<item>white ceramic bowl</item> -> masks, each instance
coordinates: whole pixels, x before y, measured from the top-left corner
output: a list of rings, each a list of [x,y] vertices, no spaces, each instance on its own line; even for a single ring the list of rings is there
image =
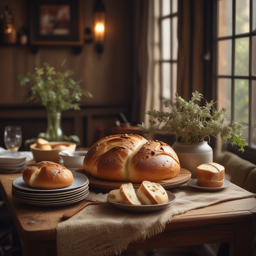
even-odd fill
[[[68,168],[79,168],[83,166],[84,157],[88,151],[76,151],[74,152],[62,151],[58,153],[60,157],[63,161],[63,165]]]
[[[65,152],[66,151],[72,152],[76,150],[76,145],[75,143],[65,142],[49,142],[53,149],[49,150],[45,150],[36,148],[36,143],[32,144],[30,147],[31,150],[33,154],[34,158],[36,162],[45,161],[52,161],[58,163],[60,159],[59,154],[63,149],[56,149],[54,148],[61,145],[66,146]]]

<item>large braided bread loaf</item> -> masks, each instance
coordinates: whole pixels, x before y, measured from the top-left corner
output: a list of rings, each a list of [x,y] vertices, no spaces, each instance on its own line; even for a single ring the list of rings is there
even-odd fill
[[[164,179],[168,179],[176,177],[180,171],[180,165],[178,157],[172,148],[165,143],[158,141],[147,140],[141,136],[134,134],[129,135],[125,134],[117,134],[100,139],[99,141],[92,145],[85,157],[84,162],[84,167],[85,171],[93,176],[101,179],[117,181],[130,181],[138,184],[144,180],[153,181]]]

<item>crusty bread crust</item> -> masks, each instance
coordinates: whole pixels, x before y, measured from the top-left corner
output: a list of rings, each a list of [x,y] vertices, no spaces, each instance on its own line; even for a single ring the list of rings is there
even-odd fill
[[[176,177],[180,171],[180,165],[178,157],[172,148],[168,145],[162,142],[156,141],[149,141],[137,134],[118,134],[103,138],[93,145],[89,150],[84,159],[84,167],[85,171],[93,176],[101,179],[119,181],[130,181],[136,183],[140,183],[144,180],[154,181],[162,179],[168,179]]]
[[[206,187],[220,187],[223,185],[225,176],[225,170],[224,166],[221,165],[216,163],[206,163],[197,167],[197,183],[199,186]]]
[[[24,170],[23,174],[23,178],[24,182],[30,186],[35,188],[54,189],[66,187],[72,184],[74,180],[73,175],[71,171],[65,167],[59,164],[53,162],[47,161],[37,162],[34,166],[27,166]]]

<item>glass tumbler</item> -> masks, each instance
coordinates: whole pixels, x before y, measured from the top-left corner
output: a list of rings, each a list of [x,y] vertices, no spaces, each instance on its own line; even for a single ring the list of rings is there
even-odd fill
[[[21,127],[15,126],[7,126],[6,128],[5,126],[4,139],[5,145],[8,150],[14,151],[18,151],[22,143],[22,136]]]

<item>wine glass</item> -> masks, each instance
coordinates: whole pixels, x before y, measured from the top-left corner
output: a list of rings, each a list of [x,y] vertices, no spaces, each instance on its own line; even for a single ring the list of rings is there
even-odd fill
[[[14,152],[14,151],[18,151],[19,147],[20,148],[22,141],[22,136],[21,127],[15,126],[7,126],[6,128],[5,126],[4,139],[4,140],[6,148]]]

